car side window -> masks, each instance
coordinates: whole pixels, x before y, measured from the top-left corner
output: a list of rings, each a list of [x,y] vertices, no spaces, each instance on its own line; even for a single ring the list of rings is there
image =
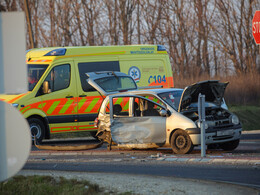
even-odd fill
[[[68,88],[70,83],[71,73],[70,65],[68,64],[64,64],[66,65],[60,65],[53,68],[48,75],[45,80],[46,82],[47,80],[49,84],[49,88],[50,92],[53,92]]]
[[[129,109],[129,105],[130,97],[115,97],[117,98],[113,98],[113,113],[115,117],[125,117],[129,116],[130,111]]]
[[[164,109],[163,108],[156,104],[152,101],[151,101],[144,99],[140,98],[136,98],[134,102],[134,116],[152,116],[161,116],[160,114],[160,110]]]
[[[144,96],[144,97],[152,101],[162,105],[164,106],[164,104],[156,97],[151,95],[148,95]]]

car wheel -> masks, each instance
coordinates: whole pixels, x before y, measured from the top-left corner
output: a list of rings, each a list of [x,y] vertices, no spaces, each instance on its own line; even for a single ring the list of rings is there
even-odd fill
[[[173,134],[171,138],[171,146],[174,153],[179,154],[184,154],[189,153],[193,150],[193,146],[194,147],[189,135],[186,131],[180,130],[176,130]]]
[[[220,148],[227,151],[231,151],[234,150],[238,147],[240,140],[238,139],[239,140],[235,140],[228,142],[220,144],[219,145]]]
[[[29,118],[28,121],[30,127],[32,138],[33,143],[34,141],[34,135],[36,138],[36,142],[40,144],[42,141],[45,135],[45,128],[44,124],[41,119],[35,118]]]

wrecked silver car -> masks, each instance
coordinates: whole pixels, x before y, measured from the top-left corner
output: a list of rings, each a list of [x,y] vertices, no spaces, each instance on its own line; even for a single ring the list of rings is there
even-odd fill
[[[87,74],[89,78],[88,82],[99,91],[102,96],[106,96],[103,101],[97,118],[95,123],[98,128],[97,136],[101,140],[109,143],[109,146],[116,146],[120,148],[139,149],[166,147],[171,147],[174,153],[179,154],[183,154],[191,152],[195,146],[200,145],[200,129],[198,119],[198,97],[199,93],[204,94],[206,103],[206,145],[218,144],[218,146],[224,150],[233,150],[238,146],[242,128],[239,120],[237,116],[228,111],[223,99],[224,91],[228,83],[221,83],[217,81],[205,81],[187,87],[183,90],[174,88],[168,89],[160,89],[138,90],[134,82],[131,77],[122,73],[115,72],[102,74],[91,73]]]

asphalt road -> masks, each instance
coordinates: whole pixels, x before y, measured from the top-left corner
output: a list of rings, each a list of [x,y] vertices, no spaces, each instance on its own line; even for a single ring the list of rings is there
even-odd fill
[[[119,155],[113,155],[106,150],[105,146],[96,150],[92,150],[91,155],[75,155],[75,151],[72,155],[63,155],[31,156],[29,161],[26,164],[23,169],[34,170],[74,171],[83,172],[121,173],[122,174],[135,174],[157,176],[175,177],[208,180],[229,182],[254,187],[260,189],[260,167],[258,166],[225,165],[217,164],[190,164],[169,162],[149,161],[139,161],[131,160],[131,158],[137,158],[126,155],[130,151],[121,151]],[[260,134],[244,134],[242,137],[241,142],[238,148],[230,154],[231,157],[236,156],[240,156],[252,159],[260,156]],[[73,144],[81,142],[84,143],[88,142],[89,144],[97,142],[93,139],[83,140],[85,139],[75,140],[57,141],[47,141],[43,144]],[[152,154],[158,154],[157,150],[152,151],[142,151],[138,158],[145,158]],[[218,150],[216,151],[210,151],[210,154],[215,155],[223,155],[223,151]],[[193,156],[199,155],[199,151],[196,150],[190,155]],[[100,150],[103,153],[109,153],[106,155],[100,155]],[[166,150],[166,154],[171,153],[171,150]],[[191,157],[188,154],[187,158]],[[120,158],[126,158],[123,160]]]
[[[27,163],[23,169],[36,170],[44,170],[67,171],[90,172],[117,173],[126,174],[134,174],[156,176],[178,177],[183,178],[189,178],[207,180],[227,182],[234,183],[247,186],[260,188],[260,169],[252,167],[242,167],[207,165],[192,165],[172,164],[145,164],[111,163],[90,162],[86,163],[82,162],[64,163],[50,162],[48,163]]]
[[[244,140],[254,140],[259,142],[260,145],[260,130],[259,133],[252,133],[242,134],[241,138],[242,142]]]

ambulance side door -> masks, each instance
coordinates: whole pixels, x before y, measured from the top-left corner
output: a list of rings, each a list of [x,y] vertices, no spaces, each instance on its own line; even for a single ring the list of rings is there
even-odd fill
[[[72,131],[77,129],[77,90],[75,78],[75,74],[73,66],[73,62],[67,60],[62,63],[57,64],[50,70],[45,79],[44,82],[48,82],[49,88],[49,93],[41,95],[42,109],[45,113],[47,117],[49,124],[50,129],[50,133],[56,133]]]

